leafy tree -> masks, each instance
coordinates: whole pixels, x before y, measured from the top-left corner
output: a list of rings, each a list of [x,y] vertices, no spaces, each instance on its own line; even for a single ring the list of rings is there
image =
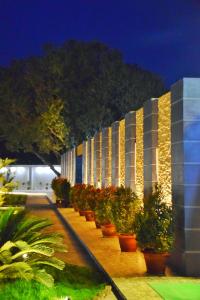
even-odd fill
[[[13,63],[11,68],[5,71],[4,79],[0,81],[0,99],[2,104],[0,108],[0,136],[6,143],[7,149],[11,151],[21,151],[33,153],[44,163],[49,165],[56,175],[60,175],[51,163],[47,159],[48,155],[52,153],[58,156],[61,151],[65,148],[68,142],[68,129],[65,125],[62,113],[63,107],[63,103],[60,99],[46,96],[43,100],[36,97],[34,92],[29,83],[25,78],[25,66],[22,60],[22,62]]]
[[[5,139],[8,150],[16,149],[35,153],[39,158],[44,157],[52,152],[57,155],[65,149],[63,143],[68,147],[79,143],[86,137],[94,134],[96,130],[108,125],[124,116],[130,110],[135,110],[142,106],[144,101],[152,97],[160,96],[165,90],[162,80],[156,75],[142,69],[136,65],[125,63],[120,52],[99,42],[86,42],[70,40],[59,47],[46,45],[44,49],[44,55],[39,57],[33,57],[23,60],[16,61],[8,68],[0,68],[0,100],[2,104],[0,110],[0,136]]]

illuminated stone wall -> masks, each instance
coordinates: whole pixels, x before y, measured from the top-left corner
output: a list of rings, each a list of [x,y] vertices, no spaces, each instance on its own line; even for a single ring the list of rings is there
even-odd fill
[[[94,171],[94,185],[97,187],[101,187],[102,175],[101,173],[102,171],[101,167],[102,161],[101,162],[102,156],[102,134],[101,132],[97,132],[94,137]]]
[[[161,186],[165,196],[166,201],[171,201],[171,93],[168,93],[159,98],[158,105],[158,181]]]
[[[158,158],[158,103],[158,99],[150,99],[144,103],[144,190],[145,198],[150,193],[151,193],[155,185],[158,181],[158,164],[157,166]]]
[[[137,195],[141,198],[143,198],[144,188],[144,183],[143,164],[144,166],[143,159],[143,152],[144,148],[143,137],[143,108],[142,108],[137,111],[136,112],[136,191]]]
[[[117,186],[121,185],[120,184],[120,178],[119,180],[120,175],[119,170],[120,170],[119,161],[119,130],[120,124],[117,120],[116,122],[112,123],[112,176],[111,174],[112,185]]]
[[[111,148],[112,144],[111,136],[112,132],[111,127],[107,127],[107,128],[102,129],[102,185],[103,187],[110,186],[111,184],[111,160],[112,150]]]
[[[126,187],[130,187],[133,191],[136,191],[136,112],[132,111],[125,115],[125,183]]]
[[[88,183],[88,166],[87,162],[88,156],[87,151],[88,151],[87,147],[88,149],[88,141],[84,141],[83,143],[83,147],[82,151],[83,149],[82,158],[82,182],[86,184]]]
[[[125,119],[124,119],[120,121],[119,126],[119,169],[119,185],[121,185],[125,186]]]
[[[89,184],[93,185],[94,183],[94,138],[89,138],[88,141],[88,145],[87,158],[87,162],[88,178],[88,184]]]

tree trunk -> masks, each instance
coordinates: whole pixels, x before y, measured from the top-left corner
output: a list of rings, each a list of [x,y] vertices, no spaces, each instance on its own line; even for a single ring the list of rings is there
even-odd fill
[[[34,151],[32,152],[45,164],[49,166],[51,170],[55,173],[57,177],[60,177],[61,175],[55,168],[53,165],[54,164],[52,164],[40,155],[38,152]]]

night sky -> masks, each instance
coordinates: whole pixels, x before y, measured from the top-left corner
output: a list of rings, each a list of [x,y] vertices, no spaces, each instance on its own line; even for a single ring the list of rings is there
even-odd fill
[[[0,65],[7,66],[13,59],[26,57],[32,55],[37,55],[42,53],[42,45],[49,42],[59,45],[69,39],[83,40],[87,41],[94,40],[102,41],[112,47],[119,49],[123,54],[126,62],[135,63],[146,69],[156,72],[162,76],[168,86],[182,77],[200,77],[200,0],[148,0],[144,1],[124,0],[8,0],[0,0]]]

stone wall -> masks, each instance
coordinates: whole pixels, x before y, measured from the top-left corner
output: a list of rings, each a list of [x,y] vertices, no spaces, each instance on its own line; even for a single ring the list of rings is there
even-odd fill
[[[83,182],[100,186],[107,186],[111,184],[117,186],[124,185],[133,189],[141,199],[153,190],[156,183],[160,184],[166,201],[173,204],[175,215],[175,226],[176,240],[175,251],[172,257],[172,263],[184,273],[191,276],[200,276],[200,270],[200,176],[200,79],[184,78],[173,85],[171,91],[156,99],[148,99],[140,110],[128,112],[123,120],[114,122],[109,128],[104,129],[83,143],[83,158],[82,162]],[[62,175],[69,177],[73,183],[74,178],[72,166],[75,161],[70,149],[62,158]]]

